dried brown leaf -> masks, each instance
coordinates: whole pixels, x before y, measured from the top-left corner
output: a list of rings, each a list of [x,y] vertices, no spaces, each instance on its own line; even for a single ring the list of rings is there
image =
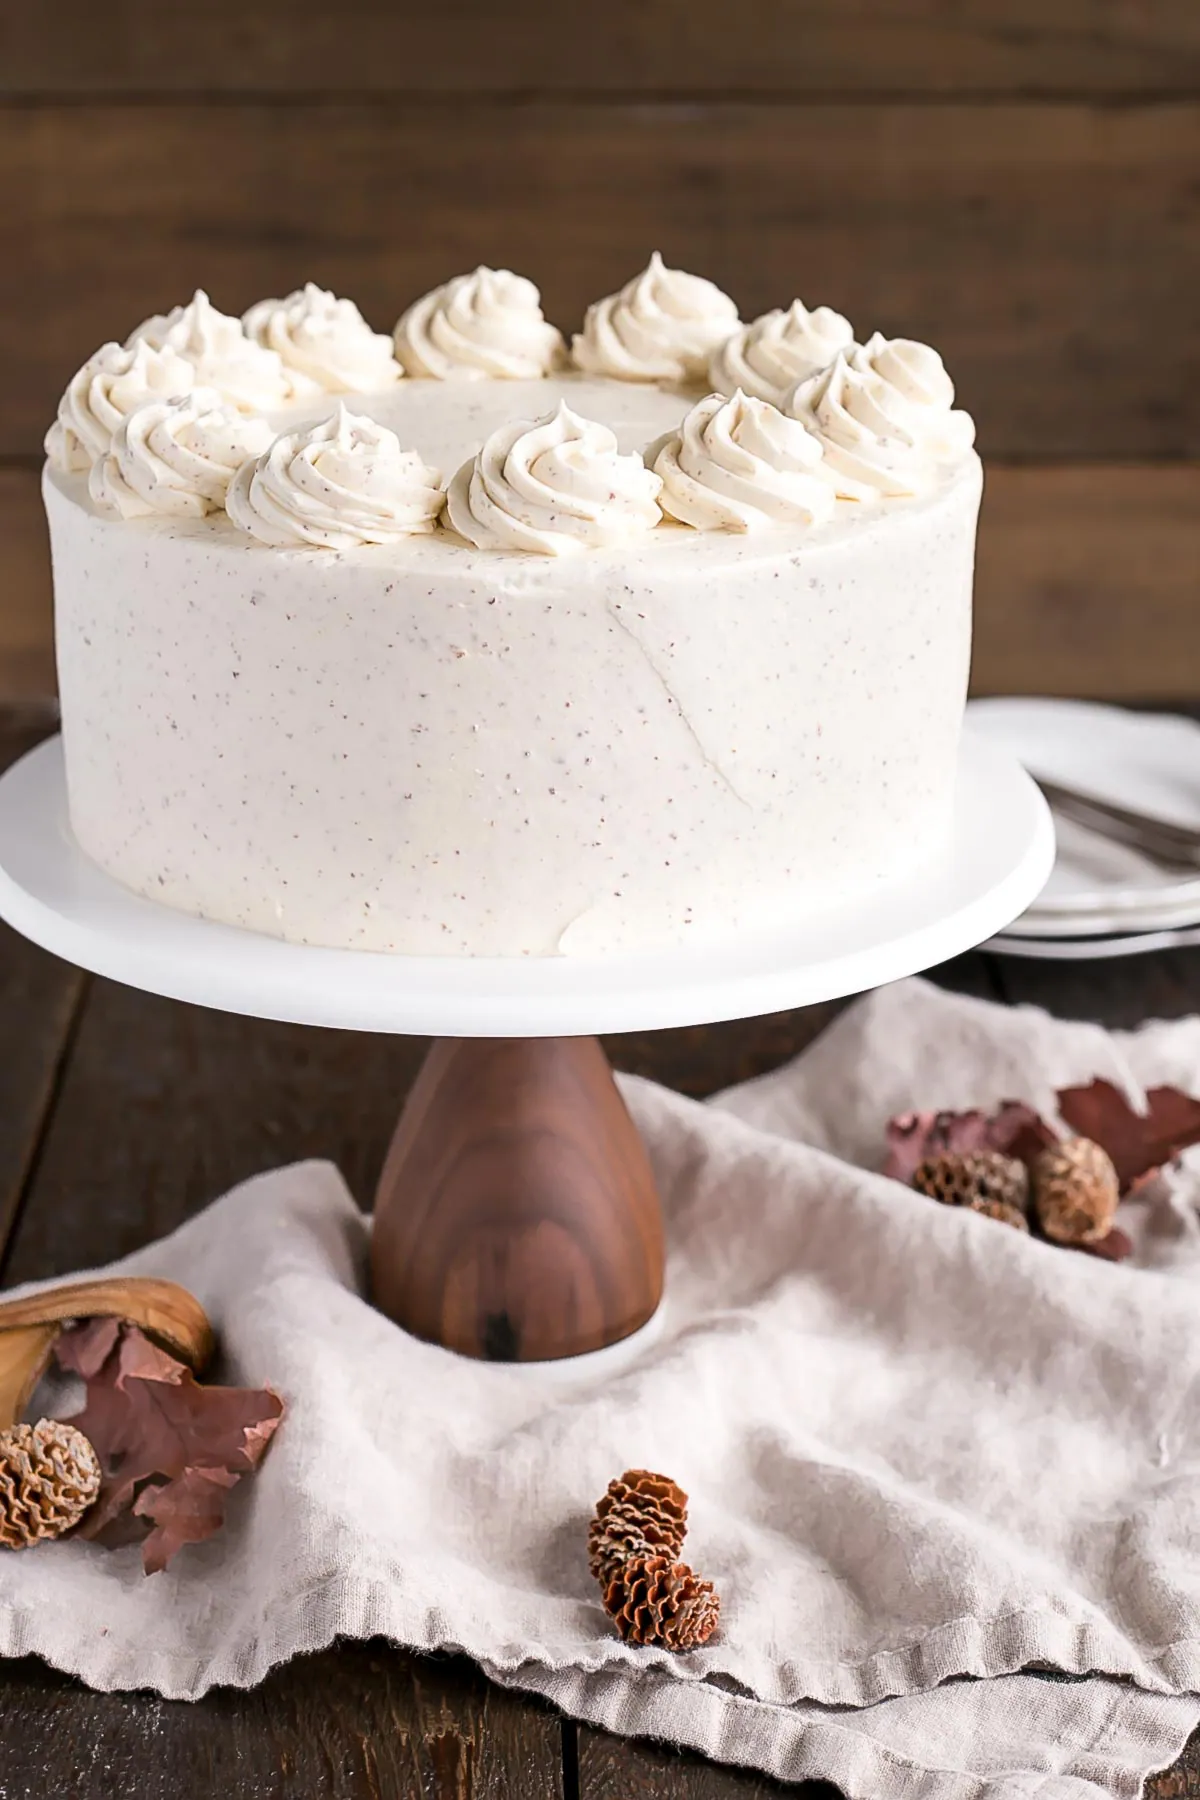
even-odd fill
[[[97,1375],[117,1342],[122,1323],[116,1316],[91,1319],[86,1324],[63,1332],[56,1344],[55,1355],[61,1367],[82,1377],[86,1381]]]
[[[1041,1150],[1056,1141],[1056,1134],[1033,1108],[1022,1102],[1007,1100],[991,1115],[977,1108],[964,1111],[912,1112],[890,1119],[887,1128],[888,1153],[883,1173],[909,1184],[920,1162],[940,1154],[970,1154],[989,1149],[1029,1164]]]
[[[240,1478],[239,1474],[223,1468],[189,1467],[177,1478],[161,1485],[147,1484],[133,1503],[133,1514],[153,1520],[154,1527],[143,1544],[143,1567],[146,1574],[159,1573],[185,1544],[202,1541],[215,1534],[224,1523],[227,1494]]]
[[[1097,1079],[1087,1085],[1060,1090],[1056,1098],[1063,1117],[1076,1134],[1093,1139],[1105,1149],[1115,1165],[1123,1194],[1146,1180],[1190,1145],[1200,1142],[1200,1101],[1173,1087],[1165,1086],[1147,1090],[1147,1113],[1136,1113],[1121,1090],[1107,1080]]]
[[[1134,1246],[1128,1235],[1118,1227],[1113,1227],[1106,1236],[1094,1242],[1073,1244],[1067,1247],[1098,1258],[1112,1262],[1122,1262],[1132,1255]]]
[[[199,1385],[188,1368],[152,1343],[135,1325],[111,1320],[94,1320],[64,1332],[55,1351],[61,1366],[85,1377],[86,1397],[84,1409],[70,1420],[91,1440],[104,1472],[100,1495],[81,1535],[110,1539],[114,1528],[126,1539],[129,1514],[152,1521],[152,1527],[143,1547],[143,1565],[148,1574],[162,1568],[183,1545],[210,1535],[223,1523],[226,1491],[258,1465],[283,1414],[283,1400],[271,1391]]]

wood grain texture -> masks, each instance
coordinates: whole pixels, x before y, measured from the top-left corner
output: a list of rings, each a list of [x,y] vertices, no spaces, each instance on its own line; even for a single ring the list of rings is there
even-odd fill
[[[39,488],[39,472],[29,468],[0,468],[0,704],[54,694],[55,686],[49,546]]]
[[[671,90],[825,92],[1175,92],[1200,87],[1200,23],[1193,0],[977,0],[804,0],[748,0],[735,11],[720,0],[612,0],[599,12],[575,13],[555,0],[526,0],[518,7],[497,8],[486,0],[451,0],[437,7],[392,7],[370,0],[329,8],[317,0],[210,0],[201,32],[183,9],[156,7],[147,0],[113,0],[101,11],[85,0],[62,0],[52,9],[10,6],[0,29],[0,92],[144,93],[209,90],[227,92],[350,89],[367,92],[570,89],[590,93]]]
[[[1192,696],[1200,675],[1200,610],[1196,603],[1196,571],[1200,566],[1200,464],[1052,467],[990,466],[980,530],[973,681],[977,693],[1019,692],[1168,701]],[[0,542],[12,582],[0,604],[0,695],[42,697],[54,692],[49,566],[37,472],[0,470]]]
[[[3,1032],[3,1051],[0,1055],[0,1269],[6,1254],[26,1186],[54,1100],[61,1068],[85,988],[85,978],[77,971],[42,952],[0,924],[0,1028]],[[0,717],[0,769],[5,768],[43,736],[51,723],[47,717],[29,713]]]
[[[1143,1800],[1200,1800],[1200,1733],[1196,1733],[1190,1741],[1178,1763],[1172,1768],[1150,1778],[1143,1789]]]
[[[1150,467],[1000,468],[989,471],[979,539],[974,676],[976,692],[1023,692],[1085,697],[1191,699],[1200,680],[1200,608],[1195,603],[1200,556],[1200,465]]]
[[[618,1342],[650,1320],[662,1297],[664,1240],[661,1210],[647,1153],[617,1090],[605,1054],[594,1037],[439,1041],[433,1046],[406,1102],[376,1192],[371,1250],[372,1303],[416,1336],[488,1361],[531,1361],[577,1355]]]
[[[167,1702],[147,1694],[94,1694],[30,1659],[0,1669],[0,1793],[11,1800],[159,1800],[170,1794],[185,1800],[563,1800],[559,1723],[548,1708],[492,1687],[462,1658],[421,1659],[380,1644],[359,1644],[296,1660],[249,1693],[223,1689],[194,1704]]]
[[[66,379],[104,336],[124,337],[140,318],[205,286],[226,311],[312,278],[350,294],[384,328],[416,293],[479,261],[511,265],[541,281],[548,315],[564,326],[643,265],[651,248],[726,285],[748,317],[795,294],[840,306],[859,327],[926,338],[943,350],[989,457],[1120,459],[1200,454],[1200,348],[1193,307],[1200,242],[1195,186],[1200,154],[1200,105],[776,105],[669,103],[583,107],[554,101],[448,107],[418,100],[385,104],[57,106],[0,110],[0,165],[12,171],[0,220],[0,455],[35,453]]]
[[[338,1161],[360,1201],[372,1192],[401,1099],[421,1062],[423,1041],[310,1030],[194,1009],[98,981],[89,995],[7,1277],[9,1281],[60,1274],[111,1259],[164,1233],[236,1181],[283,1162],[310,1155]]]
[[[587,1727],[578,1728],[579,1800],[781,1800],[785,1795],[800,1800],[839,1800],[839,1790],[824,1781],[779,1784],[762,1776],[709,1763],[693,1753],[620,1739]]]
[[[849,1002],[843,999],[753,1019],[659,1031],[610,1035],[600,1040],[616,1069],[660,1082],[693,1098],[702,1099],[722,1088],[763,1075],[799,1054]]]
[[[1172,950],[1095,963],[1044,963],[1005,957],[995,959],[1004,998],[1012,1004],[1032,1003],[1044,1007],[1056,1016],[1092,1020],[1112,1029],[1133,1029],[1151,1018],[1180,1018],[1200,1011],[1200,948],[1180,947]]]

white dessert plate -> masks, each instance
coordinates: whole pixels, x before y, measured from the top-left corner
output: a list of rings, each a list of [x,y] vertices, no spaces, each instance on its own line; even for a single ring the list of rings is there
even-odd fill
[[[1005,748],[964,736],[951,841],[937,862],[908,883],[882,885],[874,894],[824,915],[736,942],[599,958],[504,959],[420,958],[300,946],[173,911],[124,889],[82,853],[69,828],[61,741],[49,739],[0,778],[0,917],[45,949],[98,974],[166,996],[226,1011],[307,1024],[384,1032],[457,1036],[543,1036],[651,1029],[753,1016],[857,992],[920,971],[978,944],[1010,923],[1035,896],[1053,866],[1054,840],[1049,810],[1035,785]]]
[[[1200,947],[1200,927],[1125,933],[1118,935],[1063,939],[1032,938],[1013,935],[1008,931],[1001,933],[980,947],[991,952],[1023,959],[1062,961],[1108,960],[1181,947]]]
[[[971,730],[1010,752],[1033,774],[1171,822],[1200,829],[1200,724],[1178,716],[1132,713],[1116,707],[1056,699],[996,698],[973,701],[967,710]],[[1058,854],[1051,878],[1014,932],[1046,935],[1157,929],[1200,922],[1200,875],[1166,868],[1129,846],[1112,841],[1072,820],[1057,819]]]
[[[1125,932],[1177,929],[1200,924],[1200,904],[1194,896],[1181,899],[1167,899],[1128,908],[1107,910],[1091,909],[1074,912],[1041,911],[1036,903],[1008,927],[1005,935],[1050,938],[1064,938],[1108,935]],[[1055,815],[1056,836],[1065,836],[1065,822]]]

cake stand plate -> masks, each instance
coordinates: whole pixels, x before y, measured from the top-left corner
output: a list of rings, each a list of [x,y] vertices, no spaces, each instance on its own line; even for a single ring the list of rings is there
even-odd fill
[[[43,948],[97,974],[169,997],[231,1012],[311,1025],[437,1037],[400,1116],[377,1191],[371,1250],[371,1298],[381,1310],[415,1335],[464,1354],[496,1360],[535,1361],[580,1356],[630,1339],[653,1320],[663,1291],[663,1224],[650,1163],[595,1033],[650,1029],[746,1017],[827,1000],[897,979],[958,954],[1000,931],[1025,909],[1049,876],[1055,848],[1049,812],[1033,782],[1003,748],[967,736],[963,741],[951,841],[920,875],[818,916],[735,942],[591,959],[420,958],[295,945],[179,913],[127,891],[83,855],[70,830],[61,742],[43,743],[0,778],[0,917]]]
[[[976,945],[1008,925],[1040,891],[1050,872],[1055,846],[1049,812],[1036,786],[1006,751],[969,733],[963,739],[951,841],[937,861],[908,882],[887,885],[833,910],[733,942],[591,958],[501,958],[415,957],[297,945],[181,913],[127,891],[80,851],[69,826],[61,739],[43,742],[0,778],[0,918],[46,949],[94,973],[178,1000],[273,1020],[376,1032],[461,1037],[556,1036],[655,1029],[740,1018],[807,1005],[874,987],[934,965]]]

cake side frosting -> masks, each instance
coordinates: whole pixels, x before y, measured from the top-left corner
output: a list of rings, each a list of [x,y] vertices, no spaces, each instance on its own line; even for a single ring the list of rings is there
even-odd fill
[[[135,529],[97,517],[68,491],[79,477],[46,478],[59,603],[59,659],[72,817],[83,848],[129,887],[183,909],[300,941],[421,954],[518,955],[595,954],[699,940],[780,923],[898,875],[936,852],[948,818],[966,680],[978,464],[933,500],[796,545],[662,527],[645,538],[636,561],[623,551],[560,559],[473,551],[438,536],[410,540],[402,567],[390,545],[319,557],[243,544],[219,518],[180,529],[149,519]]]

